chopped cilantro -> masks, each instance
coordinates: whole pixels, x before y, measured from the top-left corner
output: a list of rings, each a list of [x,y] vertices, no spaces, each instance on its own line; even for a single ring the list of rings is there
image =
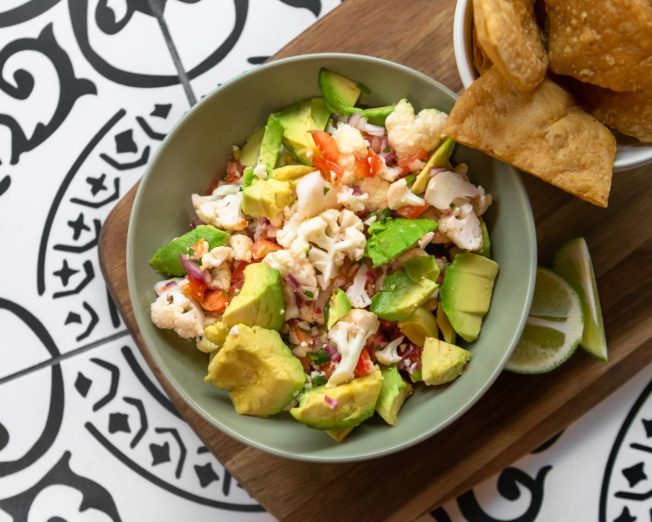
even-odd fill
[[[302,292],[305,294],[308,298],[314,298],[314,293],[311,291],[306,290]]]
[[[320,365],[330,361],[330,356],[322,349],[315,352],[307,352],[307,358],[311,361],[318,365]]]
[[[389,144],[387,144],[383,151],[385,153],[389,153],[391,149]]]
[[[323,194],[325,195],[330,191],[330,187],[326,186],[324,186],[323,190]]]
[[[325,384],[325,377],[322,375],[318,375],[312,378],[312,385],[315,386],[321,386]]]
[[[411,186],[414,182],[416,179],[416,175],[414,174],[409,174],[409,175],[405,177],[406,183],[409,186]]]

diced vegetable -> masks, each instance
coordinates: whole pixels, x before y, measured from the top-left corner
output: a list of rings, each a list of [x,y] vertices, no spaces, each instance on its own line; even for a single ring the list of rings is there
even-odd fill
[[[156,270],[163,273],[175,276],[182,276],[186,274],[185,270],[180,259],[180,255],[187,254],[190,248],[198,241],[202,239],[207,240],[210,249],[226,244],[229,234],[210,225],[200,225],[194,229],[174,239],[167,244],[158,249],[150,261],[150,266]]]

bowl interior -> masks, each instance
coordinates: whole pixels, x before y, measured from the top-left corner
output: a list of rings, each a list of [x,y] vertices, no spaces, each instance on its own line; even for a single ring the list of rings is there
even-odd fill
[[[182,342],[173,334],[157,329],[149,320],[149,306],[154,297],[152,286],[162,277],[149,267],[148,260],[157,247],[187,230],[193,215],[189,194],[204,191],[212,177],[223,172],[232,144],[241,143],[254,128],[264,123],[269,113],[304,98],[318,95],[317,74],[320,67],[324,66],[363,82],[374,91],[364,100],[372,105],[389,103],[406,96],[418,107],[430,106],[449,111],[456,99],[450,91],[433,80],[408,68],[375,58],[351,55],[324,54],[302,56],[272,63],[240,76],[212,93],[186,115],[161,146],[141,183],[131,217],[128,240],[127,265],[130,295],[139,328],[155,360],[178,393],[200,414],[219,429],[248,444],[287,457],[319,461],[341,461],[361,459],[389,453],[413,444],[433,434],[454,420],[478,399],[498,375],[521,332],[531,299],[536,261],[536,241],[530,206],[518,174],[513,169],[478,152],[460,147],[455,154],[456,161],[468,161],[472,177],[496,197],[488,219],[495,259],[499,262],[501,271],[496,284],[492,305],[479,340],[471,346],[474,356],[464,375],[449,386],[429,389],[419,386],[402,410],[398,424],[392,428],[377,420],[364,423],[343,444],[337,445],[326,435],[305,427],[284,413],[269,419],[240,416],[235,413],[226,393],[203,382],[207,359],[190,344]]]
[[[454,28],[453,37],[455,58],[458,72],[464,87],[468,88],[478,75],[473,63],[472,40],[473,16],[473,0],[458,0],[454,17]],[[616,132],[617,148],[613,171],[618,172],[634,169],[652,162],[652,144],[642,143],[633,138],[625,136]]]

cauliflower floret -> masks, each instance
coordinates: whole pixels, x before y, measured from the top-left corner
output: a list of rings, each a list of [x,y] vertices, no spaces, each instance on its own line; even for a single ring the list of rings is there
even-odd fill
[[[413,108],[407,100],[403,99],[396,105],[394,111],[385,119],[389,142],[400,158],[416,154],[420,150],[431,151],[440,143],[442,135],[448,116],[444,113],[435,109],[422,109],[416,117]]]
[[[249,225],[242,213],[242,206],[243,196],[238,185],[228,184],[219,186],[215,189],[211,195],[205,196],[201,196],[197,194],[192,194],[192,204],[199,219],[205,223],[210,224],[222,229],[229,230],[243,230]]]
[[[493,197],[489,194],[487,194],[482,186],[478,186],[478,196],[472,199],[471,203],[473,204],[474,210],[477,216],[482,216],[486,212],[493,201]]]
[[[358,154],[366,156],[367,152],[368,144],[359,130],[347,123],[342,123],[337,126],[333,134],[333,137],[337,145],[340,154]]]
[[[298,248],[293,250],[287,249],[268,253],[262,261],[279,272],[283,278],[287,278],[290,274],[294,283],[299,285],[299,289],[302,293],[309,292],[316,296],[318,291],[315,270],[313,266],[305,255],[300,253]]]
[[[342,123],[338,125],[333,134],[339,153],[338,163],[343,169],[342,183],[348,185],[355,182],[356,178],[354,174],[355,156],[357,155],[366,159],[368,144],[358,129],[346,123]]]
[[[342,185],[337,192],[337,203],[340,205],[345,207],[354,212],[359,212],[364,211],[366,207],[366,203],[369,199],[369,194],[355,194],[353,189],[345,185]]]
[[[398,348],[404,340],[404,336],[402,336],[388,343],[382,350],[376,350],[375,353],[376,359],[381,363],[386,365],[390,365],[399,362],[401,359],[400,355],[398,355]]]
[[[213,248],[210,252],[203,255],[201,268],[208,271],[208,286],[215,289],[228,290],[231,283],[231,278],[230,261],[232,253],[232,248],[228,247],[221,246]]]
[[[386,181],[390,182],[394,182],[403,171],[402,167],[395,166],[397,167],[387,167],[380,172],[380,177]]]
[[[365,204],[367,210],[372,211],[380,210],[387,207],[387,200],[386,195],[390,185],[389,183],[382,179],[377,177],[369,177],[362,179],[359,183],[359,188],[363,194],[367,194],[369,198]]]
[[[250,262],[252,258],[252,251],[253,241],[247,236],[243,234],[234,234],[229,239],[229,243],[232,250],[231,256],[235,260]]]
[[[469,198],[475,198],[480,195],[479,188],[465,180],[461,175],[450,171],[441,171],[433,176],[428,183],[424,197],[426,202],[440,210],[445,210],[450,208],[450,206],[455,200]]]
[[[388,207],[393,210],[406,206],[422,206],[426,203],[422,198],[413,193],[407,185],[407,181],[403,178],[391,184],[386,194]]]
[[[202,256],[201,260],[202,262],[201,269],[209,269],[216,268],[227,262],[231,258],[232,252],[232,248],[223,246],[219,246],[214,248]]]
[[[331,375],[326,386],[331,387],[348,382],[354,378],[354,370],[361,352],[370,336],[376,333],[379,327],[379,321],[375,314],[361,309],[353,309],[343,317],[328,331],[328,339],[335,344],[341,356],[341,360]]]
[[[345,209],[341,211],[330,209],[301,224],[298,229],[298,239],[310,244],[307,253],[311,264],[321,273],[316,277],[322,289],[326,289],[331,279],[335,276],[337,269],[343,263],[345,255],[356,262],[363,256],[366,240],[363,231],[363,222],[352,212]]]
[[[367,283],[368,268],[366,264],[362,264],[359,268],[352,283],[346,291],[346,294],[353,308],[365,308],[370,305],[371,300],[365,288]]]
[[[161,292],[157,298],[151,305],[150,312],[152,321],[158,328],[165,329],[173,329],[180,337],[187,338],[195,338],[204,335],[204,315],[200,306],[192,300],[185,296],[181,290],[181,285],[178,283],[165,285],[159,288]]]
[[[214,268],[210,269],[209,272],[210,276],[209,280],[208,285],[211,288],[222,290],[228,290],[231,285],[231,273],[230,266],[226,263]]]
[[[317,215],[324,210],[335,207],[337,203],[337,196],[333,186],[324,180],[319,171],[315,171],[304,176],[297,182],[296,190],[297,200],[295,204],[284,209],[285,221],[285,225],[277,233],[276,237],[279,244],[284,247],[288,248],[297,235],[297,229],[301,222]]]
[[[439,230],[448,236],[448,238],[460,248],[473,251],[481,249],[483,244],[483,240],[480,222],[474,212],[473,206],[467,202],[456,208],[451,214],[442,216],[439,221]]]

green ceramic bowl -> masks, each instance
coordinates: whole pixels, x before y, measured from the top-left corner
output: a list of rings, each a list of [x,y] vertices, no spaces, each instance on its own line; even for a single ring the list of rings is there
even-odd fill
[[[320,67],[326,67],[365,83],[373,92],[363,100],[370,105],[383,105],[407,96],[417,107],[434,107],[449,112],[455,101],[455,94],[436,81],[405,66],[368,56],[329,53],[306,55],[272,62],[251,70],[216,89],[188,112],[161,145],[140,185],[130,219],[127,249],[127,266],[130,297],[140,331],[155,360],[170,383],[190,406],[215,427],[242,442],[272,453],[290,458],[324,462],[341,462],[372,458],[398,451],[430,437],[457,419],[485,393],[501,371],[522,331],[532,297],[536,264],[536,237],[530,205],[519,175],[515,170],[477,151],[458,146],[454,159],[469,162],[472,179],[486,188],[496,199],[487,217],[492,240],[493,254],[500,266],[490,311],[485,319],[480,338],[469,347],[474,355],[464,374],[451,385],[437,388],[416,387],[416,392],[402,407],[397,425],[392,428],[374,417],[359,427],[341,444],[334,443],[327,435],[303,426],[285,413],[267,419],[236,415],[226,393],[203,382],[208,358],[171,333],[157,329],[149,319],[149,306],[155,296],[152,287],[162,277],[149,267],[148,260],[157,247],[187,230],[193,214],[189,196],[194,192],[203,192],[215,174],[222,173],[233,144],[240,144],[255,127],[264,124],[269,113],[304,98],[319,95],[317,76]]]

